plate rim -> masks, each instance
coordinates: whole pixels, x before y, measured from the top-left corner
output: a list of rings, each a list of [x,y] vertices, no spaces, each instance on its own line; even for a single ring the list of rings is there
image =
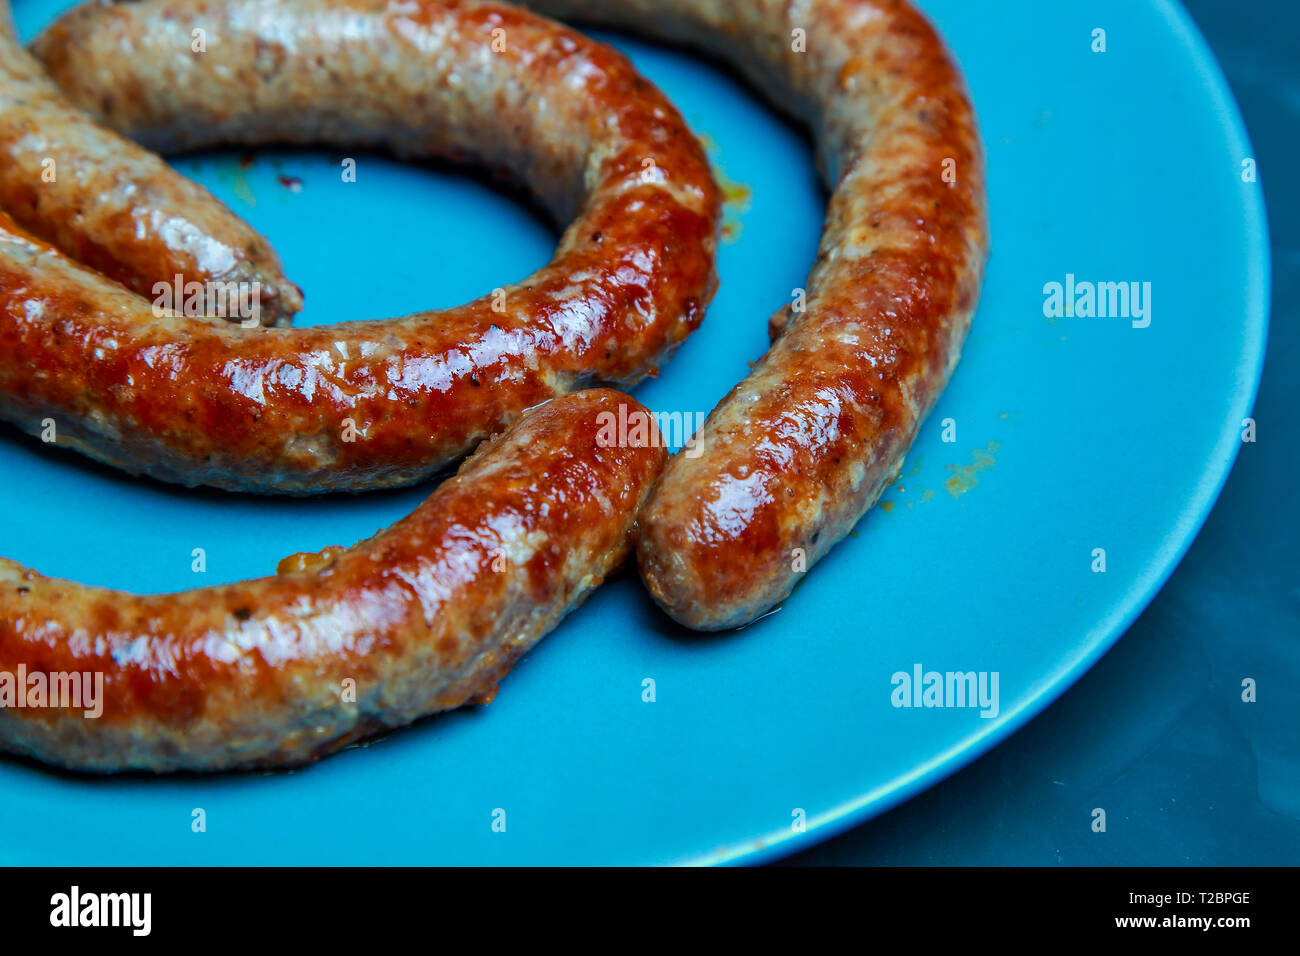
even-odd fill
[[[968,766],[1016,733],[1063,695],[1114,646],[1165,585],[1191,547],[1218,500],[1236,462],[1242,446],[1236,427],[1224,430],[1200,467],[1195,487],[1138,574],[1128,584],[1121,598],[1100,614],[1071,653],[1060,657],[1050,672],[1041,675],[1034,692],[1016,706],[945,749],[913,764],[905,771],[809,817],[804,831],[796,834],[786,825],[711,849],[657,861],[637,853],[641,865],[755,865],[773,862],[827,841],[898,806]],[[1249,415],[1257,399],[1266,356],[1272,297],[1272,256],[1266,204],[1262,182],[1242,196],[1240,212],[1246,236],[1246,269],[1238,276],[1248,285],[1240,314],[1244,342],[1235,366],[1236,377],[1224,404],[1230,422]],[[1192,16],[1178,0],[1149,0],[1149,7],[1169,32],[1170,39],[1188,55],[1192,69],[1201,75],[1215,126],[1222,131],[1224,143],[1244,156],[1255,156],[1250,135],[1231,87],[1217,59]]]

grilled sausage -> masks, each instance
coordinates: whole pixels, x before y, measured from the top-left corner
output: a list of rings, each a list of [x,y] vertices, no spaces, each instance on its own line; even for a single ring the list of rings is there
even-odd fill
[[[99,126],[68,104],[34,59],[18,44],[9,21],[9,0],[0,0],[0,157],[0,207],[31,232],[54,244],[72,257],[152,299],[157,282],[173,288],[178,275],[184,283],[258,285],[251,312],[230,317],[284,325],[301,307],[301,292],[283,276],[278,258],[267,242],[201,186],[180,175],[152,153]]]
[[[783,309],[772,319],[773,348],[711,415],[688,456],[673,459],[647,514],[637,551],[642,575],[661,606],[681,622],[700,629],[732,628],[753,619],[787,595],[799,575],[841,539],[886,486],[956,364],[978,296],[988,246],[981,149],[973,113],[958,72],[931,26],[904,0],[651,0],[533,0],[542,12],[617,25],[703,47],[727,57],[779,105],[814,127],[822,171],[834,188],[818,260],[809,281],[804,310]]]
[[[801,575],[850,530],[888,484],[957,363],[979,292],[988,245],[981,146],[974,114],[957,69],[931,25],[904,0],[530,0],[529,5],[551,15],[624,27],[720,52],[776,103],[814,129],[821,168],[833,189],[819,255],[808,281],[805,310],[782,309],[771,323],[772,348],[709,416],[687,455],[672,458],[642,519],[637,558],[643,579],[661,607],[688,627],[711,630],[743,626],[785,598]]]
[[[717,284],[713,265],[720,200],[702,149],[675,109],[614,50],[524,10],[487,0],[246,0],[143,0],[73,9],[32,46],[71,101],[111,127],[152,146],[186,149],[218,143],[325,142],[387,148],[400,156],[452,155],[503,168],[526,181],[561,222],[575,215],[551,264],[527,279],[459,308],[394,319],[299,329],[246,329],[226,324],[157,318],[143,301],[117,292],[73,263],[0,228],[0,414],[35,432],[46,417],[56,420],[60,442],[129,471],[177,482],[259,492],[308,493],[407,485],[437,471],[541,401],[595,382],[630,386],[658,367],[700,321]],[[206,29],[206,53],[192,53],[193,29]]]
[[[589,390],[557,399],[532,412],[502,436],[483,446],[414,513],[371,539],[305,563],[299,555],[279,576],[169,595],[139,596],[44,577],[11,561],[0,560],[0,704],[4,704],[4,675],[26,675],[28,701],[36,678],[68,688],[74,674],[95,699],[76,700],[77,708],[0,706],[0,748],[69,768],[100,772],[131,769],[164,771],[286,766],[307,762],[369,734],[470,702],[488,699],[513,663],[587,596],[624,559],[636,514],[667,454],[652,431],[640,447],[601,438],[610,415],[650,415],[632,399],[611,390]],[[82,676],[103,674],[100,695]]]

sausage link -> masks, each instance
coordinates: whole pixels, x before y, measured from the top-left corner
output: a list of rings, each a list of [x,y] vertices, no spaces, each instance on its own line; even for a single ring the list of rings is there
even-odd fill
[[[143,301],[113,291],[84,269],[0,228],[0,414],[34,432],[47,416],[56,420],[61,443],[132,472],[181,483],[260,492],[308,493],[405,485],[434,473],[541,401],[595,382],[629,387],[656,369],[698,324],[717,284],[713,265],[720,200],[701,146],[673,107],[615,50],[525,10],[486,0],[246,0],[141,0],[75,8],[32,46],[70,100],[116,130],[150,144],[190,149],[216,143],[325,142],[381,147],[403,156],[448,155],[506,169],[529,184],[561,222],[575,215],[551,263],[531,277],[462,307],[394,319],[297,329],[256,329],[155,317]],[[191,54],[192,29],[205,28],[207,52]]]
[[[713,630],[741,626],[787,597],[799,577],[849,531],[887,486],[955,366],[977,302],[988,247],[982,150],[975,116],[957,69],[931,25],[905,0],[531,0],[529,5],[552,15],[610,24],[689,43],[722,54],[782,108],[813,127],[824,177],[834,186],[818,257],[808,281],[806,311],[781,310],[771,324],[773,347],[707,418],[690,457],[678,454],[669,464],[643,517],[637,557],[643,578],[661,608],[690,628]]]
[[[19,45],[9,23],[9,0],[0,0],[0,157],[0,207],[32,233],[52,243],[73,258],[152,299],[157,282],[172,288],[178,275],[183,283],[257,285],[256,313],[238,318],[254,318],[265,324],[285,324],[302,306],[301,292],[283,275],[278,258],[269,243],[202,187],[180,175],[152,153],[99,126],[67,102],[36,61]]]
[[[167,595],[139,596],[46,577],[0,558],[0,674],[68,683],[68,675],[104,675],[98,701],[80,700],[81,709],[0,707],[0,749],[78,770],[101,772],[132,769],[166,771],[288,766],[307,762],[372,733],[491,696],[512,665],[624,560],[637,512],[665,458],[656,435],[639,448],[600,439],[607,422],[620,414],[650,416],[636,401],[612,390],[591,390],[559,398],[532,412],[502,436],[486,444],[409,517],[347,551],[328,549],[316,561],[287,560],[292,570],[273,577]],[[97,718],[84,715],[92,703],[103,710]]]

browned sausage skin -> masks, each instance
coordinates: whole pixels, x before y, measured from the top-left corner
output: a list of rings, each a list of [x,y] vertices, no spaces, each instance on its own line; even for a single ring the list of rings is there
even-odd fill
[[[85,270],[0,229],[0,413],[33,432],[52,417],[65,444],[124,469],[170,481],[260,492],[305,493],[405,485],[435,472],[539,402],[593,382],[630,386],[657,368],[698,324],[717,284],[713,264],[720,200],[702,149],[672,106],[613,49],[513,6],[484,0],[246,0],[144,0],[79,7],[54,24],[33,47],[71,100],[111,126],[150,144],[186,148],[219,142],[331,142],[384,147],[404,156],[451,155],[504,167],[527,182],[562,222],[576,214],[551,263],[533,276],[459,308],[395,319],[300,329],[245,329],[227,324],[155,318],[146,302],[113,292]],[[192,29],[207,29],[207,53],[191,53]]]
[[[696,44],[728,57],[779,104],[814,127],[822,168],[834,188],[818,262],[810,277],[805,311],[782,310],[773,320],[774,348],[710,416],[692,456],[673,459],[650,506],[638,550],[643,577],[661,605],[681,622],[703,630],[739,626],[778,602],[808,568],[851,528],[887,484],[955,365],[978,297],[987,244],[981,145],[960,76],[932,27],[904,0],[536,0],[531,5],[549,13],[605,22]]]
[[[257,284],[256,312],[231,317],[284,325],[301,307],[301,293],[282,273],[278,258],[267,242],[201,186],[186,179],[148,151],[99,126],[65,100],[37,63],[18,43],[9,24],[9,0],[0,0],[0,157],[0,208],[29,230],[83,263],[152,299],[156,283],[173,286],[178,274],[184,283]]]
[[[601,441],[601,429],[621,404],[652,421],[634,400],[611,390],[591,390],[559,398],[530,413],[507,433],[482,447],[414,513],[371,539],[274,577],[168,595],[140,596],[49,578],[0,558],[0,673],[36,675],[103,674],[100,716],[87,718],[84,708],[0,708],[0,748],[78,770],[204,770],[295,765],[314,759],[370,733],[490,696],[513,663],[587,596],[625,558],[636,513],[666,457],[655,436],[640,448]]]
[[[637,557],[644,580],[661,607],[687,627],[710,630],[742,626],[785,598],[803,573],[849,531],[890,481],[957,362],[978,297],[988,245],[982,151],[974,114],[958,71],[931,25],[905,0],[530,0],[530,6],[553,15],[617,25],[699,46],[727,57],[775,102],[812,127],[832,195],[818,258],[808,281],[805,311],[781,310],[772,322],[772,349],[710,415],[690,456],[673,457],[643,517]]]

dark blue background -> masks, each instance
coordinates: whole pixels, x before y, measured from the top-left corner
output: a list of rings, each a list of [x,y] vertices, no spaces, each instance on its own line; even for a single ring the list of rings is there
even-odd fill
[[[786,861],[799,864],[1116,865],[1300,865],[1300,582],[1297,558],[1300,506],[1293,483],[1300,472],[1300,386],[1295,366],[1300,348],[1300,224],[1295,158],[1300,147],[1300,4],[1292,0],[1183,0],[1224,68],[1252,137],[1269,213],[1274,276],[1270,339],[1256,411],[1257,442],[1244,445],[1226,488],[1195,543],[1165,588],[1115,648],[1071,690],[1026,728],[964,770],[894,811]],[[1241,702],[1241,683],[1247,676],[1257,681],[1257,703]],[[1091,831],[1092,809],[1100,807],[1108,814],[1105,834]]]

